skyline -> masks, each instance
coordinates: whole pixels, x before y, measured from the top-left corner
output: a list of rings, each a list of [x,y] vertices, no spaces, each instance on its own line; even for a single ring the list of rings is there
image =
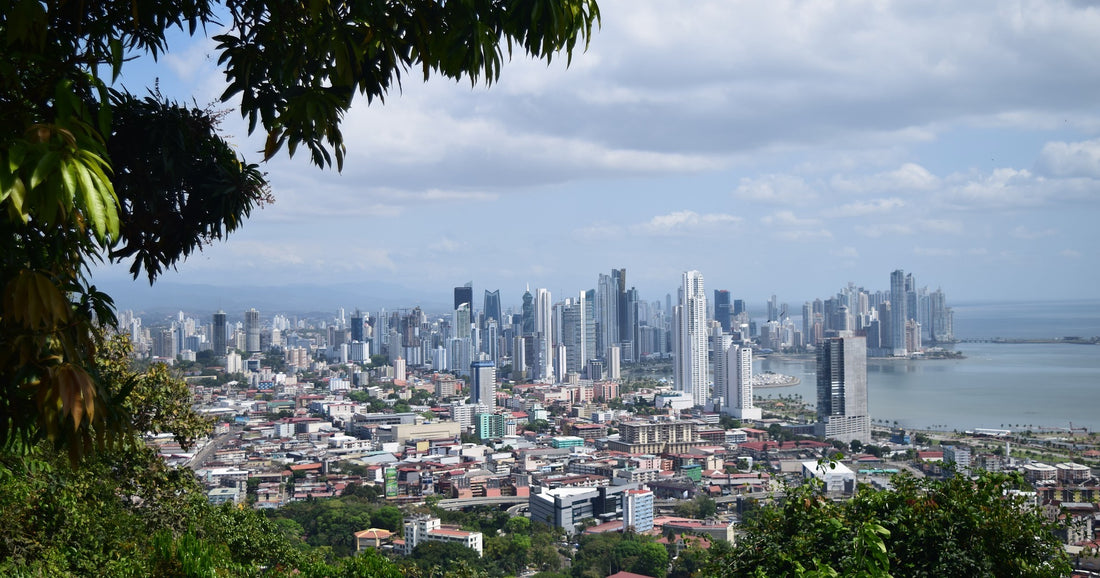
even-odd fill
[[[1100,215],[1100,109],[1092,99],[1100,85],[1092,63],[1100,11],[1092,6],[1030,2],[831,4],[788,2],[732,6],[725,2],[643,5],[604,1],[602,28],[569,68],[515,59],[504,66],[499,83],[488,89],[434,80],[423,84],[413,73],[382,107],[357,103],[345,120],[349,159],[343,174],[311,168],[304,157],[280,156],[266,164],[276,202],[254,214],[239,232],[187,260],[157,283],[236,287],[312,283],[386,288],[386,294],[431,293],[475,280],[475,296],[483,289],[503,289],[502,302],[512,305],[527,283],[562,295],[593,287],[597,273],[623,266],[640,293],[654,299],[673,291],[683,270],[700,270],[711,288],[723,288],[757,306],[772,293],[793,305],[850,282],[881,289],[882,272],[902,268],[949,290],[954,302],[1093,298],[1098,234],[1092,224]],[[208,56],[212,42],[177,36],[159,66],[142,57],[119,81],[133,90],[157,78],[166,97],[208,102],[221,92],[222,79]],[[140,293],[121,265],[97,272],[95,282],[113,294]],[[260,142],[247,139],[239,115],[229,114],[223,128],[253,162]]]

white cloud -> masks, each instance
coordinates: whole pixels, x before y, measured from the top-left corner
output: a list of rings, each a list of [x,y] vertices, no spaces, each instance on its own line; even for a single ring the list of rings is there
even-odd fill
[[[830,255],[835,257],[842,258],[855,259],[860,256],[858,251],[855,247],[847,246],[837,249],[830,250]]]
[[[1046,174],[1059,177],[1083,177],[1100,178],[1100,139],[1080,142],[1049,142],[1042,149],[1037,164],[1037,169]]]
[[[898,198],[883,198],[851,203],[832,209],[827,209],[825,212],[826,216],[833,217],[858,217],[876,214],[886,213],[905,206],[905,202]]]
[[[956,249],[948,248],[926,247],[918,247],[913,248],[913,253],[919,256],[942,257],[951,257],[955,256],[959,253]]]
[[[964,224],[960,221],[947,219],[921,219],[916,222],[922,230],[933,233],[944,234],[960,234],[964,232],[965,228]]]
[[[727,214],[701,214],[688,210],[684,210],[656,216],[647,222],[636,225],[631,228],[636,232],[651,235],[681,235],[695,233],[705,233],[741,222],[741,218]]]
[[[885,236],[893,236],[910,235],[914,233],[913,229],[910,225],[898,223],[879,223],[877,224],[854,226],[855,231],[865,236],[873,238],[879,238]]]
[[[815,230],[800,230],[780,231],[775,233],[774,236],[779,239],[789,241],[802,241],[825,240],[833,238],[833,234],[829,230],[823,229],[817,229]]]
[[[830,180],[830,184],[833,189],[840,192],[860,194],[929,191],[939,186],[941,180],[919,164],[910,162],[904,164],[896,170],[868,175],[836,175]],[[890,199],[896,201],[901,199]]]
[[[1063,249],[1059,254],[1064,257],[1071,258],[1078,258],[1082,256],[1082,253],[1076,250],[1072,249]]]
[[[733,193],[735,198],[746,201],[781,204],[794,204],[807,202],[816,198],[818,194],[810,188],[802,178],[789,175],[774,174],[762,176],[756,179],[743,178]]]
[[[1057,234],[1057,230],[1053,229],[1033,230],[1021,225],[1013,229],[1011,233],[1012,236],[1019,239],[1030,240],[1034,240],[1052,236]]]
[[[762,222],[767,225],[772,226],[803,227],[811,227],[820,224],[820,219],[804,218],[800,218],[794,215],[792,211],[783,210],[763,218]]]

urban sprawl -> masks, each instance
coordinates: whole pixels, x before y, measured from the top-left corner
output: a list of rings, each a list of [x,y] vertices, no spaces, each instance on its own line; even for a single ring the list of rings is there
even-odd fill
[[[965,475],[978,470],[1021,471],[1034,488],[1028,494],[1035,505],[1084,522],[1064,526],[1067,545],[1095,541],[1100,485],[1090,468],[1100,457],[1087,432],[1035,433],[1017,428],[956,433],[904,431],[868,414],[867,358],[939,356],[954,342],[952,311],[942,290],[918,287],[913,275],[894,270],[886,290],[872,291],[850,284],[831,297],[804,303],[798,323],[773,295],[759,319],[725,289],[706,293],[700,271],[683,272],[678,292],[647,302],[628,284],[625,268],[599,275],[595,288],[555,300],[547,289],[525,290],[516,306],[503,308],[500,291],[486,291],[477,308],[471,283],[453,289],[453,309],[432,315],[418,307],[368,313],[359,308],[320,319],[247,310],[238,318],[220,310],[201,320],[183,313],[154,322],[124,311],[119,320],[141,359],[177,365],[189,383],[200,410],[216,419],[215,435],[187,453],[166,436],[151,440],[170,463],[193,468],[208,487],[208,500],[277,509],[293,501],[339,497],[347,487],[370,486],[395,505],[429,501],[446,510],[490,505],[563,529],[567,534],[627,531],[734,541],[740,512],[749,499],[768,499],[786,483],[815,478],[837,499],[852,495],[860,482],[888,488],[890,474],[903,470],[917,476]],[[367,527],[355,534],[356,546],[408,553],[425,541],[455,542],[483,553],[483,535],[443,524],[438,517],[408,514],[401,534]],[[754,375],[753,358],[770,355],[816,356],[816,400],[781,394],[794,378],[773,374]],[[675,505],[702,495],[713,501],[717,509],[692,518]],[[753,389],[776,387],[766,399]]]

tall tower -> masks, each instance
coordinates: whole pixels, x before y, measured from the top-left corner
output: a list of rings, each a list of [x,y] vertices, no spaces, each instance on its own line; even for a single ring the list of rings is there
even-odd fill
[[[469,282],[462,286],[454,288],[454,309],[457,310],[462,304],[466,304],[472,312],[473,306],[472,301],[473,297],[472,282]]]
[[[867,357],[866,341],[865,337],[836,337],[823,340],[818,350],[817,361],[817,411],[819,435],[844,442],[858,440],[867,444],[870,440],[870,422],[867,397]]]
[[[254,308],[245,312],[244,326],[246,351],[251,353],[260,351],[260,321],[259,312]]]
[[[553,368],[553,353],[552,334],[553,330],[552,313],[553,306],[551,293],[548,289],[538,288],[535,295],[535,313],[534,328],[538,352],[538,359],[530,360],[531,364],[535,365],[538,371],[535,379],[546,379],[551,377]]]
[[[608,359],[611,347],[618,347],[619,341],[618,298],[617,280],[609,275],[600,274],[598,278],[596,305],[596,313],[597,317],[599,356]]]
[[[903,357],[907,355],[905,336],[906,322],[908,318],[907,309],[908,298],[906,288],[906,277],[903,270],[899,269],[891,273],[890,281],[890,300],[891,306],[890,341],[889,345],[893,356]]]
[[[706,313],[706,299],[702,273],[693,270],[683,273],[680,304],[677,308],[677,336],[674,360],[675,369],[674,373],[676,390],[691,393],[695,406],[705,406],[709,388],[708,379]]]
[[[728,333],[731,331],[731,327],[732,308],[730,294],[728,290],[716,290],[714,292],[714,318],[721,326],[723,332]]]
[[[762,408],[755,407],[753,401],[753,393],[752,348],[733,344],[723,354],[726,359],[725,367],[727,388],[724,411],[738,419],[758,420],[762,419]]]
[[[350,335],[351,341],[364,342],[364,317],[362,312],[357,308],[352,314],[350,318]]]
[[[471,403],[486,405],[491,413],[496,407],[496,369],[495,364],[492,360],[482,359],[471,362],[470,368],[471,394]]]
[[[495,320],[498,327],[502,327],[502,317],[500,299],[500,293],[499,289],[491,292],[487,290],[484,291],[483,311],[486,321],[486,326],[490,319]]]
[[[227,316],[224,311],[220,310],[213,314],[212,331],[211,341],[212,340],[214,354],[218,356],[224,356],[227,352]]]

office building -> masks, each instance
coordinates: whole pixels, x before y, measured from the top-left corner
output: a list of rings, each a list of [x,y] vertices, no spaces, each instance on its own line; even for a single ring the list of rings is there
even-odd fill
[[[494,320],[498,326],[502,326],[502,315],[499,290],[492,291],[484,290],[483,313],[487,324],[489,320]]]
[[[260,341],[260,319],[259,312],[253,308],[245,312],[244,317],[245,351],[249,353],[261,352]]]
[[[591,518],[603,523],[617,519],[622,515],[624,496],[627,491],[637,489],[637,485],[624,485],[620,486],[594,487],[561,487],[530,494],[529,499],[530,518],[557,527],[563,528],[568,535],[578,531],[578,524],[587,519]]]
[[[674,382],[676,389],[690,394],[696,406],[705,406],[709,394],[706,305],[706,300],[702,274],[697,271],[688,271],[683,274],[680,295],[680,303],[676,308],[676,315],[674,349]]]
[[[732,306],[729,290],[714,290],[714,318],[721,326],[723,332],[727,333],[731,332]]]
[[[471,310],[473,309],[472,298],[473,300],[473,294],[472,283],[468,283],[463,286],[457,287],[454,288],[454,309],[457,310],[464,304]]]
[[[361,342],[365,341],[364,323],[365,319],[363,313],[357,308],[350,318],[350,338],[353,342],[357,341]]]
[[[472,362],[470,366],[471,404],[481,404],[487,407],[492,411],[496,408],[496,370],[495,363],[491,360],[483,359]]]
[[[817,355],[817,400],[818,434],[830,439],[835,439],[846,443],[856,439],[866,444],[870,442],[870,420],[867,401],[867,382],[866,339],[862,337],[835,337],[822,340]]]
[[[227,316],[224,311],[220,310],[213,314],[212,331],[212,341],[214,354],[219,357],[227,354]]]

